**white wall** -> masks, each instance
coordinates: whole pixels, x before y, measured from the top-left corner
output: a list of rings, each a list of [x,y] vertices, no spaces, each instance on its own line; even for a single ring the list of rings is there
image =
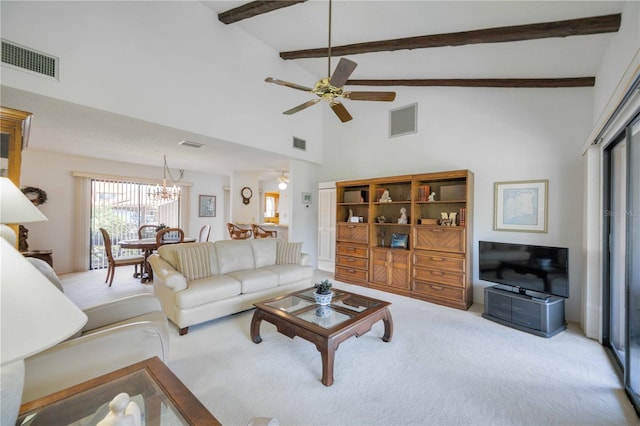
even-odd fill
[[[75,245],[76,226],[75,221],[75,187],[72,171],[128,177],[151,178],[161,179],[162,175],[162,167],[150,167],[121,162],[105,161],[91,158],[25,150],[22,156],[21,186],[33,186],[44,190],[48,196],[46,203],[38,206],[49,221],[27,224],[29,234],[28,241],[30,249],[53,249],[54,268],[58,274],[73,272],[74,258],[80,250]],[[189,191],[191,195],[185,229],[186,234],[197,238],[200,227],[207,224],[212,226],[210,241],[223,239],[226,232],[223,219],[224,203],[223,188],[229,185],[229,178],[225,177],[185,171],[184,181],[193,183]],[[215,218],[198,218],[198,194],[216,195],[217,213]]]
[[[321,132],[322,123],[320,110],[311,110],[293,120],[280,112],[300,103],[300,94],[296,91],[264,83],[266,76],[285,76],[292,81],[315,81],[314,77],[291,61],[282,61],[277,52],[236,27],[223,25],[212,10],[197,1],[94,2],[90,1],[4,2],[0,3],[0,25],[3,39],[58,57],[60,61],[60,80],[56,81],[2,66],[2,84],[8,86],[196,133],[279,153],[308,161],[320,162],[322,149]],[[292,134],[307,140],[307,151],[291,150]]]
[[[556,89],[431,88],[397,88],[397,99],[391,107],[380,103],[350,103],[348,107],[355,119],[343,125],[329,117],[325,122],[324,164],[319,169],[319,180],[341,180],[458,169],[469,169],[475,173],[474,227],[473,246],[476,253],[479,240],[525,243],[570,247],[570,297],[566,302],[567,319],[579,322],[580,314],[582,257],[581,252],[582,228],[582,177],[581,146],[591,128],[592,116],[592,88]],[[549,179],[548,233],[499,232],[493,230],[494,182]],[[394,138],[388,138],[388,110],[418,102],[418,133]],[[474,302],[483,303],[483,288],[490,284],[478,280],[478,270],[473,266]],[[477,266],[477,252],[473,263]]]

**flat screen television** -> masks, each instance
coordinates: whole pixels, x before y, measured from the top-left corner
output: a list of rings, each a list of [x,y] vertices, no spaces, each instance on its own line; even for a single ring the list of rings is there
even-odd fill
[[[565,298],[569,298],[569,279],[568,248],[484,241],[479,241],[479,279],[508,286],[514,291],[524,294],[529,294],[535,297],[539,295],[547,296],[551,295]]]

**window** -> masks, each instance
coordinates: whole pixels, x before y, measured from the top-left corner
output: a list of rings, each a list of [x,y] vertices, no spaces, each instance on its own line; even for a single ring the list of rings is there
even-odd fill
[[[99,228],[105,228],[111,237],[115,257],[135,254],[139,250],[121,249],[118,244],[119,240],[138,239],[138,228],[143,225],[151,224],[155,225],[164,224],[170,227],[180,227],[180,203],[179,198],[175,200],[155,200],[148,196],[149,191],[154,189],[155,185],[132,182],[112,180],[91,179],[90,248],[90,269],[98,269],[107,267],[107,260],[104,250],[104,243]]]
[[[267,223],[272,223],[279,224],[279,193],[275,192],[265,192],[265,200],[264,207],[265,205],[264,220]]]

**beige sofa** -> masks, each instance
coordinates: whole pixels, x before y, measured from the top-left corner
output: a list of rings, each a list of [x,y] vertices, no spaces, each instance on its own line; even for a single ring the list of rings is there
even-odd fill
[[[252,308],[254,303],[272,297],[312,286],[313,269],[310,265],[310,255],[300,252],[302,243],[294,243],[272,238],[262,239],[232,240],[198,243],[175,244],[160,246],[158,253],[149,256],[154,278],[154,293],[160,300],[164,311],[169,320],[178,326],[181,335],[187,334],[189,326],[201,323]]]
[[[89,319],[82,330],[68,339],[25,360],[25,372],[22,402],[28,402],[129,365],[156,356],[166,363],[169,356],[169,326],[158,299],[152,295],[142,294],[123,298],[97,305],[83,310]],[[59,289],[63,291],[62,285],[52,268],[45,261],[29,257],[28,260]]]

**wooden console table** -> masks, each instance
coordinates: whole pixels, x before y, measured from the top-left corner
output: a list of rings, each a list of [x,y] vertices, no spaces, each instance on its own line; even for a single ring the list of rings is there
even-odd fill
[[[52,268],[53,266],[52,254],[52,250],[30,250],[28,251],[22,251],[21,254],[25,257],[32,257],[40,259],[46,261]]]

